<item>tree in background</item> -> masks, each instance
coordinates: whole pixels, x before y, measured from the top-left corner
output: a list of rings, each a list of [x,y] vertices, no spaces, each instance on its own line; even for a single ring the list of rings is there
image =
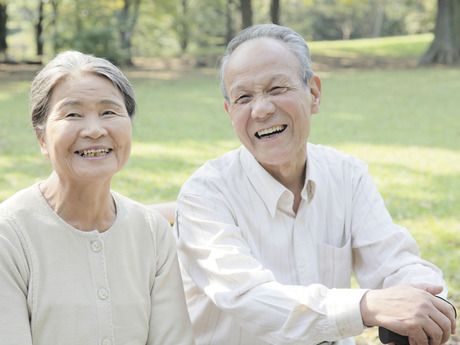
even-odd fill
[[[52,31],[51,36],[51,42],[53,55],[57,55],[58,45],[58,28],[57,23],[59,12],[59,0],[50,0],[51,9],[50,20],[50,26]]]
[[[435,28],[435,37],[431,45],[427,51],[422,57],[420,62],[423,64],[439,63],[440,64],[452,64],[460,62],[460,0],[438,0],[438,9]]]
[[[280,0],[271,0],[270,9],[270,15],[272,23],[276,24],[280,24]]]
[[[35,33],[36,51],[36,55],[40,57],[43,55],[43,46],[44,42],[43,37],[43,30],[44,10],[44,6],[45,0],[38,0],[37,15],[37,21],[35,25]]]
[[[242,22],[242,27],[243,29],[253,25],[253,13],[251,0],[240,0],[240,7]]]
[[[233,37],[234,33],[232,8],[233,2],[232,0],[227,0],[226,5],[225,17],[226,27],[225,44],[229,43]]]
[[[179,43],[181,50],[182,55],[186,52],[189,45],[190,36],[189,9],[189,5],[188,0],[180,0],[180,8],[179,15],[176,16],[176,21]]]
[[[1,0],[0,5],[0,53],[4,54],[6,60],[6,52],[8,47],[6,39],[7,37],[7,22],[8,18],[7,9],[7,3]]]
[[[123,0],[123,6],[118,12],[118,30],[120,41],[120,47],[122,52],[119,63],[127,65],[132,65],[132,38],[133,34],[139,15],[139,9],[141,0]]]

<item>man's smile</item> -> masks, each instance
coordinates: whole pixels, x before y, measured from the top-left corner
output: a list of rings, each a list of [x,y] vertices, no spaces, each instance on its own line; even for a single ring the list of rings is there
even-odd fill
[[[284,124],[282,125],[277,125],[267,128],[260,130],[255,133],[255,136],[259,139],[270,137],[283,132],[287,127],[288,126]]]

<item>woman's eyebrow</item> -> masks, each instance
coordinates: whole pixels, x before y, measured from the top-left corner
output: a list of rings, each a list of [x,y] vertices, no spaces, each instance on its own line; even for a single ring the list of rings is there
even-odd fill
[[[98,104],[107,105],[111,105],[119,107],[123,107],[123,104],[114,100],[110,99],[103,99],[99,101]]]

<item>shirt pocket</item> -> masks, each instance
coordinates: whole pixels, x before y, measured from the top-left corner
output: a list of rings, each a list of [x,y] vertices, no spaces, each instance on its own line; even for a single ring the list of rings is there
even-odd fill
[[[352,270],[352,257],[351,238],[349,238],[343,246],[338,247],[325,243],[320,243],[318,248],[319,276],[321,283],[329,288],[349,288],[350,286]]]

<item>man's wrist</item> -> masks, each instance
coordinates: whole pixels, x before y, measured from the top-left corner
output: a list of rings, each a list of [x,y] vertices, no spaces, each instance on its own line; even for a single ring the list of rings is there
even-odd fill
[[[373,293],[372,289],[365,292],[365,293],[362,297],[361,301],[360,302],[360,308],[362,321],[364,326],[369,328],[370,327],[376,326],[375,321],[373,314],[369,308],[368,299],[369,299],[369,295]]]

